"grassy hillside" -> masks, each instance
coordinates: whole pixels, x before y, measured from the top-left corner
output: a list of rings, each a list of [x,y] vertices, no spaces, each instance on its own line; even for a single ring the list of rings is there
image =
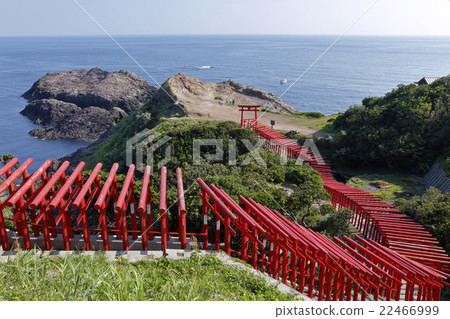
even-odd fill
[[[184,300],[188,301],[201,300],[281,300],[285,301],[294,300],[294,296],[283,294],[263,280],[255,277],[245,267],[241,269],[224,265],[221,260],[213,256],[200,257],[195,255],[188,259],[179,260],[157,259],[153,261],[141,261],[134,263],[130,263],[124,259],[120,259],[116,262],[108,262],[103,254],[96,257],[81,256],[61,258],[46,258],[36,259],[29,254],[25,256],[6,263],[0,263],[0,300],[27,300],[34,301],[38,300],[65,301],[96,300],[106,301],[141,300],[152,300],[161,301]]]

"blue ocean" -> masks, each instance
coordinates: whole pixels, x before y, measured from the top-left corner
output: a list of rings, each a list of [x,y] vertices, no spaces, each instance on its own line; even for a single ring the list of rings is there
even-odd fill
[[[396,87],[399,83],[406,84],[417,81],[424,76],[441,76],[450,74],[450,37],[377,37],[345,36],[326,52],[297,82],[289,91],[284,92],[335,40],[337,36],[222,36],[118,36],[117,40],[159,84],[163,83],[168,77],[181,72],[205,81],[216,82],[230,79],[248,85],[259,87],[276,95],[299,110],[322,112],[326,115],[344,111],[353,104],[359,104],[365,96],[381,96]],[[67,141],[44,141],[33,138],[27,133],[37,126],[19,113],[26,106],[26,100],[20,97],[39,78],[49,72],[97,67],[110,71],[124,69],[134,72],[145,79],[153,86],[159,86],[109,38],[93,37],[0,37],[0,153],[12,153],[22,161],[29,157],[35,158],[34,168],[47,159],[55,159],[88,144],[83,142]],[[279,81],[285,78],[288,82],[282,86]]]

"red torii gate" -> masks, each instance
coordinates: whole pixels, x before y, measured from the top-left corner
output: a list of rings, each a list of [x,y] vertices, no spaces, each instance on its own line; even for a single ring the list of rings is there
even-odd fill
[[[261,123],[257,119],[257,107],[249,108],[241,105],[242,127],[253,129],[259,138],[264,140],[264,146],[276,152],[280,155],[286,155],[286,150],[288,158],[296,158],[300,157],[307,162],[314,169],[320,173],[324,183],[324,187],[331,196],[331,201],[334,208],[339,210],[345,207],[351,208],[354,213],[351,220],[354,225],[364,236],[390,248],[407,257],[443,273],[450,273],[450,259],[442,248],[438,244],[438,240],[405,215],[400,215],[401,212],[371,193],[343,184],[334,180],[329,162],[322,161],[308,150],[304,150],[292,140]],[[243,111],[255,111],[255,119],[243,119]],[[431,250],[433,254],[429,255]]]
[[[30,175],[27,169],[34,160],[30,159],[17,168],[17,158],[0,168],[0,175],[4,180],[0,185],[0,193],[7,197],[0,202],[0,242],[5,250],[10,248],[5,220],[16,223],[17,229],[16,235],[20,237],[26,249],[31,249],[41,235],[46,250],[52,249],[56,240],[62,237],[65,250],[78,249],[92,250],[90,236],[100,234],[104,250],[113,249],[111,239],[121,239],[125,251],[134,246],[128,242],[141,237],[142,250],[154,249],[148,243],[156,234],[161,236],[161,250],[166,254],[169,236],[178,237],[182,247],[186,249],[186,236],[194,236],[202,238],[204,250],[212,249],[219,250],[223,242],[226,254],[236,257],[303,293],[321,300],[365,300],[369,294],[375,300],[439,300],[441,290],[446,283],[449,260],[442,248],[438,247],[434,238],[405,215],[391,212],[389,205],[379,200],[370,200],[369,194],[335,182],[325,182],[334,198],[333,205],[346,206],[362,212],[357,216],[366,237],[332,239],[296,224],[275,210],[271,210],[250,198],[238,197],[240,203],[236,202],[223,190],[198,178],[199,194],[202,201],[201,222],[193,232],[186,232],[186,208],[181,168],[176,169],[178,216],[178,232],[170,232],[167,201],[167,168],[161,167],[159,206],[153,211],[160,216],[160,231],[153,230],[150,178],[151,168],[146,166],[140,192],[135,189],[134,164],[130,166],[121,187],[117,179],[118,163],[113,165],[103,185],[99,174],[102,164],[98,163],[86,181],[81,173],[85,165],[82,161],[69,176],[69,162],[65,161],[53,175],[45,174],[52,161],[46,161],[37,171]],[[208,245],[208,229],[213,232],[214,244]],[[4,217],[3,212],[6,206],[11,208],[12,216]],[[74,236],[83,236],[84,245],[80,247],[77,240]],[[321,175],[332,175],[327,168]],[[240,245],[230,237],[240,238]],[[405,292],[402,297],[402,286]]]
[[[239,109],[240,107],[241,117],[241,127],[244,127],[244,116],[244,112],[254,112],[254,119],[245,119],[246,120],[253,120],[256,122],[258,119],[257,114],[261,105],[250,105],[238,104]]]

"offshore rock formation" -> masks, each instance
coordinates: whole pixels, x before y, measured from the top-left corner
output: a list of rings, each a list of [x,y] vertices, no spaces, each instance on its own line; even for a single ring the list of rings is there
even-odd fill
[[[157,90],[135,74],[127,71],[109,72],[96,68],[89,70],[82,69],[67,72],[49,73],[33,84],[32,88],[22,95],[31,102],[20,112],[31,119],[34,123],[43,125],[43,127],[32,130],[30,134],[42,139],[73,139],[87,141],[95,141],[102,134],[112,127],[121,119],[139,108],[151,99]]]

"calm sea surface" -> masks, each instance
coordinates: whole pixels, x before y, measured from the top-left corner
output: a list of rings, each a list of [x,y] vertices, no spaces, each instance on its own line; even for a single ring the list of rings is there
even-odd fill
[[[172,75],[181,72],[205,81],[216,82],[230,79],[244,84],[259,87],[280,96],[336,38],[331,36],[159,36],[144,37],[122,36],[116,38],[130,54],[161,84]],[[367,37],[345,36],[325,54],[282,98],[297,109],[303,111],[316,111],[329,114],[345,111],[350,105],[357,104],[366,96],[382,96],[400,83],[407,84],[418,80],[424,76],[438,76],[450,74],[450,37],[427,38],[399,37]],[[28,132],[37,126],[18,113],[26,106],[26,101],[20,97],[39,78],[48,72],[97,67],[110,71],[124,69],[134,72],[145,79],[152,85],[157,86],[111,39],[103,37],[0,37],[0,153],[12,153],[22,161],[29,157],[35,157],[35,168],[47,158],[54,159],[74,151],[88,143],[69,141],[42,141],[31,137]],[[289,81],[284,85],[280,85],[280,80],[285,78]]]

